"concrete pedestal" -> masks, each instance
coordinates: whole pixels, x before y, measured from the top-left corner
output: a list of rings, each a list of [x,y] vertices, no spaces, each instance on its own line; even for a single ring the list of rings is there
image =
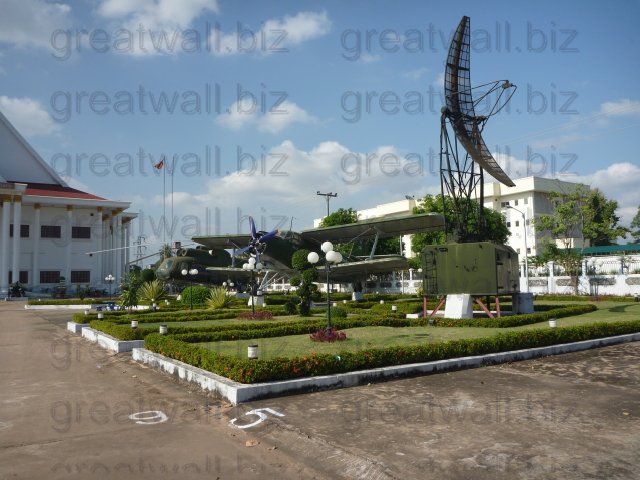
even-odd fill
[[[534,313],[533,297],[533,293],[519,293],[517,294],[513,294],[512,299],[512,310],[513,314],[521,314]]]
[[[473,300],[470,294],[449,294],[446,299],[445,312],[445,317],[457,319],[466,318],[473,318]]]
[[[265,303],[264,296],[254,296],[253,299],[254,305],[257,307],[261,307],[265,305]],[[252,301],[251,297],[249,297],[247,305],[250,306],[252,305]]]

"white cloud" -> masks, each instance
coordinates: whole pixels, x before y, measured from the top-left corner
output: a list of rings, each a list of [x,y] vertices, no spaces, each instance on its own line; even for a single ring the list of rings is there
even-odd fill
[[[440,88],[443,88],[444,86],[444,73],[440,72],[442,73],[439,73],[433,82],[433,86]]]
[[[228,113],[220,116],[215,120],[218,124],[232,130],[240,130],[247,127],[254,126],[261,131],[273,134],[279,133],[294,124],[303,123],[312,123],[318,120],[293,102],[287,101],[283,102],[274,109],[261,114],[255,103],[250,98],[244,98],[235,102],[227,109]]]
[[[2,12],[0,16],[0,41],[18,46],[26,46],[44,48],[49,48],[51,36],[55,30],[67,28],[70,22],[71,7],[64,3],[55,3],[43,0],[2,0]]]
[[[577,182],[588,184],[593,188],[597,188],[603,191],[606,197],[618,201],[619,207],[618,214],[621,215],[621,224],[629,225],[640,203],[640,196],[637,189],[638,179],[640,179],[640,165],[629,163],[631,162],[619,162],[609,165],[607,168],[599,170],[591,174],[575,176],[570,180]]]
[[[211,35],[211,44],[215,47],[211,50],[216,55],[224,56],[245,53],[253,53],[266,54],[285,51],[291,47],[299,44],[325,35],[330,31],[331,23],[326,12],[300,12],[292,16],[287,15],[282,19],[268,19],[259,30],[248,34],[249,28],[245,35],[237,31],[228,35],[215,30]]]
[[[601,104],[599,113],[608,117],[621,116],[640,116],[640,101],[625,99],[615,101],[605,102]]]
[[[361,55],[359,60],[363,63],[374,63],[379,61],[382,60],[382,56],[377,54],[373,54],[365,53]]]
[[[369,152],[353,152],[347,147],[335,141],[325,141],[308,150],[303,150],[287,140],[265,152],[253,153],[253,159],[246,157],[236,171],[220,178],[211,179],[206,185],[206,190],[194,192],[175,191],[174,200],[177,216],[200,215],[207,209],[220,211],[222,219],[220,232],[246,232],[246,224],[240,220],[246,215],[253,215],[259,223],[265,222],[263,229],[271,229],[279,219],[286,218],[285,228],[288,228],[291,217],[295,217],[294,229],[311,228],[313,218],[322,216],[326,209],[324,202],[316,195],[316,191],[337,192],[339,196],[330,203],[332,208],[367,208],[373,205],[401,199],[407,194],[423,195],[429,184],[437,183],[437,176],[432,176],[427,172],[418,173],[414,160],[409,160],[395,146],[381,146]],[[156,209],[163,202],[161,197],[144,199],[143,204]]]
[[[402,78],[407,78],[413,80],[418,80],[423,77],[423,76],[429,72],[429,69],[425,67],[421,67],[423,68],[420,68],[408,71],[402,73]]]
[[[195,19],[208,12],[219,13],[218,0],[102,0],[97,9],[98,14],[105,18],[115,20],[118,30],[123,28],[128,31],[134,33],[133,40],[134,45],[126,52],[135,55],[170,54],[180,51],[181,31],[189,28]]]
[[[131,17],[129,24],[136,26],[141,23],[147,28],[160,30],[164,28],[187,28],[193,20],[208,11],[216,13],[219,11],[217,0],[103,0],[98,7],[98,13],[107,18],[114,18]]]
[[[56,133],[60,130],[59,125],[55,123],[50,115],[37,100],[26,98],[12,98],[5,96],[0,96],[0,109],[20,133],[25,136],[48,135]]]

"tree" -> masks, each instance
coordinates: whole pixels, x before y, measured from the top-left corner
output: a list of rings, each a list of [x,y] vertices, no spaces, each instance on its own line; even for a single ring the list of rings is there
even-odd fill
[[[139,301],[138,291],[140,287],[140,279],[137,272],[130,272],[126,278],[126,280],[122,282],[121,287],[120,305],[128,310],[129,312],[138,305]]]
[[[500,244],[505,244],[510,234],[503,215],[499,212],[489,209],[484,209],[484,213],[486,224],[484,235],[484,240]],[[414,214],[426,213],[430,212],[444,214],[447,224],[452,221],[455,208],[453,199],[446,195],[443,202],[443,196],[439,194],[437,195],[427,195],[413,211]],[[414,234],[412,241],[412,249],[414,253],[421,253],[427,245],[447,244],[447,239],[444,231],[436,231],[427,233]],[[477,203],[477,201],[472,199],[468,201]]]
[[[636,214],[631,223],[631,234],[633,238],[633,243],[640,244],[640,206],[639,206]]]
[[[307,257],[310,252],[304,248],[295,252],[292,257],[292,267],[300,273],[289,280],[291,285],[297,287],[296,293],[300,299],[299,312],[301,316],[309,316],[310,314],[312,296],[317,290],[317,286],[313,283],[317,277],[317,272],[312,264],[308,262]]]
[[[343,225],[357,222],[358,218],[357,213],[353,208],[343,209],[345,208],[341,208],[325,217],[324,217],[320,223],[320,227],[327,227],[339,225]]]
[[[615,240],[619,237],[624,237],[630,230],[619,225],[620,217],[614,213],[618,208],[617,201],[607,199],[599,189],[593,189],[587,193],[583,206],[584,216],[584,223],[583,232],[584,238],[589,239],[591,246],[603,246],[615,244]]]
[[[341,208],[323,219],[320,224],[320,227],[325,227],[350,224],[358,222],[358,216],[356,210],[352,208],[345,209]],[[339,244],[334,246],[335,250],[345,255],[369,255],[373,246],[373,238],[367,240],[358,242],[357,245],[347,244]],[[376,254],[381,255],[400,254],[400,237],[380,239],[376,247]]]

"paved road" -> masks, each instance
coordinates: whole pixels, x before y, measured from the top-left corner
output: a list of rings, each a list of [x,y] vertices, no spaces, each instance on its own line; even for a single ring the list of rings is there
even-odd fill
[[[265,400],[234,407],[130,361],[127,355],[112,355],[62,330],[69,313],[25,312],[18,303],[0,306],[0,403],[0,478],[337,478],[385,479],[389,478],[512,479],[587,478],[636,479],[640,463],[640,343],[634,343],[537,360],[395,381],[361,387]],[[133,412],[164,411],[169,420],[155,424],[137,424],[129,417]],[[147,423],[161,419],[151,414],[136,417]],[[256,422],[261,414],[267,419],[247,428],[241,428]]]

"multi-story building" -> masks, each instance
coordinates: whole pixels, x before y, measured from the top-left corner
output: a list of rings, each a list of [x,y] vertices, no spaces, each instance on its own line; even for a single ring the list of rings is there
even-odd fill
[[[486,184],[484,190],[484,206],[505,214],[507,225],[511,233],[507,243],[520,255],[534,256],[542,252],[542,248],[549,239],[543,232],[537,231],[532,220],[542,215],[552,213],[555,205],[549,194],[553,192],[564,194],[569,194],[581,187],[589,189],[586,185],[553,179],[532,176],[523,178],[514,179],[515,187],[507,187],[497,182]],[[577,225],[575,236],[567,240],[571,247],[583,247],[583,240],[578,231]]]
[[[113,201],[69,187],[26,141],[0,111],[0,294],[6,295],[10,284],[18,281],[29,290],[36,292],[46,292],[64,283],[73,289],[79,285],[105,289],[105,277],[112,275],[117,283],[126,271],[131,220],[137,215],[126,211],[131,202]]]

